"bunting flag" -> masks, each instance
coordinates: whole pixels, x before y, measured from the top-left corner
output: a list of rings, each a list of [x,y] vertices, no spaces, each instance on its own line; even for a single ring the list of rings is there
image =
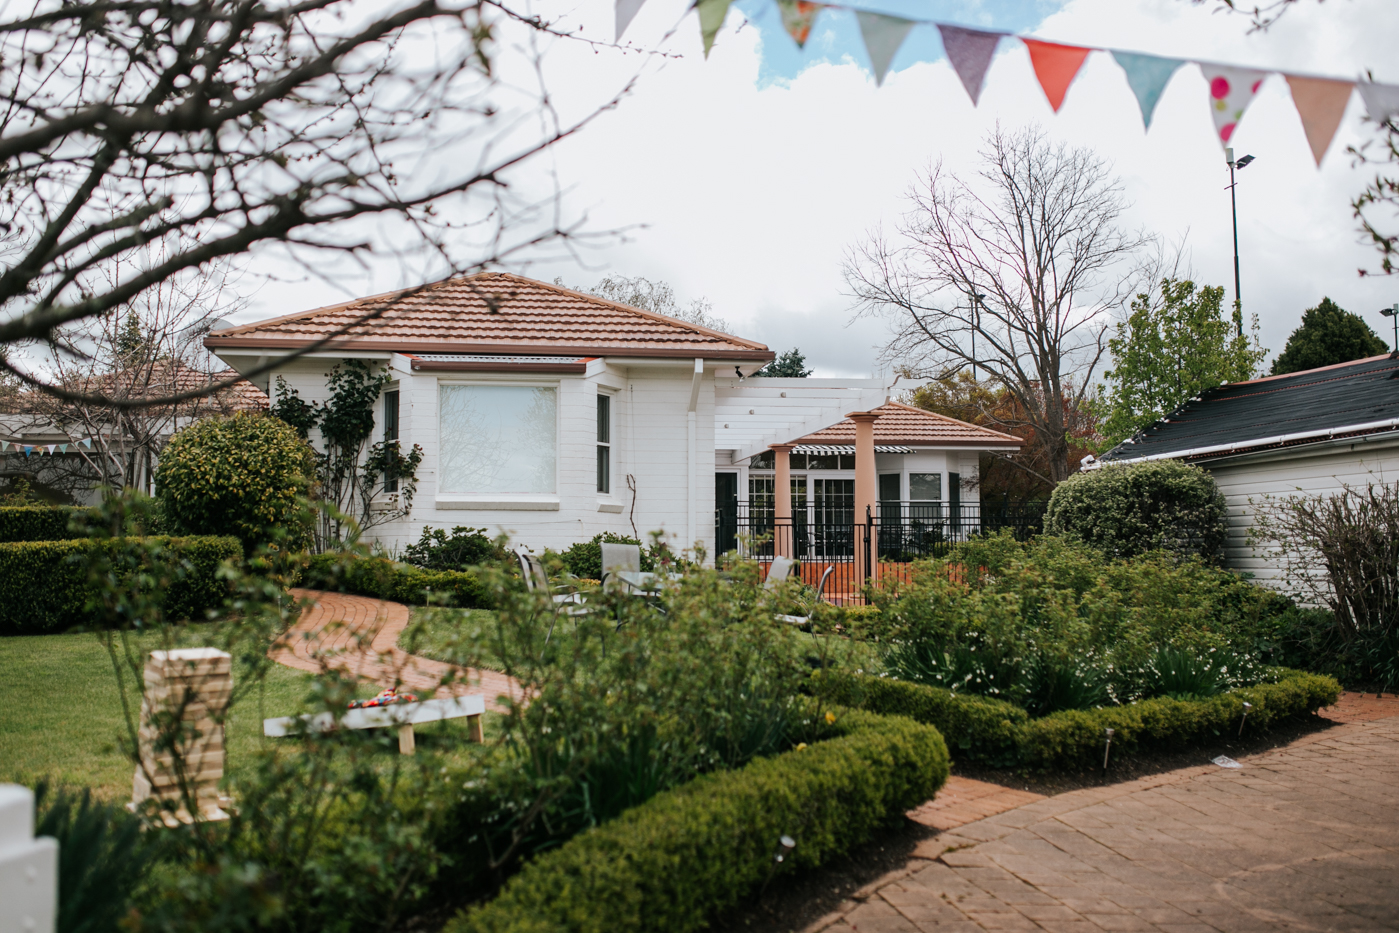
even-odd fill
[[[914,24],[911,20],[861,10],[856,12],[862,36],[874,70],[877,86],[881,85],[894,56]]]
[[[714,42],[715,36],[725,20],[730,4],[730,0],[697,0],[696,7],[700,22],[705,58],[707,59]]]
[[[1318,168],[1339,126],[1354,86],[1353,82],[1330,79],[1287,75],[1286,80]]]
[[[1356,86],[1366,107],[1368,117],[1376,123],[1382,123],[1399,113],[1399,86],[1361,81]]]
[[[1125,73],[1128,83],[1138,102],[1145,129],[1149,130],[1155,108],[1166,85],[1177,70],[1184,64],[1184,60],[1113,50],[1112,56]]]
[[[1201,68],[1209,87],[1211,112],[1221,144],[1228,144],[1239,122],[1255,96],[1267,72],[1259,70],[1213,64],[1201,63]]]
[[[777,0],[783,26],[799,48],[803,48],[808,39],[816,17],[824,5],[806,0]]]
[[[986,74],[1003,33],[987,32],[939,24],[938,28],[948,60],[975,105],[979,104],[979,96],[983,88]]]
[[[646,0],[615,0],[615,29],[616,41],[620,42],[625,31]]]
[[[1068,89],[1091,49],[1046,42],[1030,39],[1022,39],[1028,50],[1035,73],[1049,102],[1056,113],[1060,109]]]

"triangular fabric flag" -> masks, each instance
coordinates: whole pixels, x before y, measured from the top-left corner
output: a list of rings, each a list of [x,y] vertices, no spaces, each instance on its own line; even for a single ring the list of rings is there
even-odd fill
[[[29,457],[33,449],[32,446],[24,446],[23,451],[25,458]]]
[[[91,450],[92,442],[91,438],[83,438],[82,441],[83,445]]]
[[[696,6],[700,23],[705,57],[707,58],[714,42],[715,36],[724,23],[730,4],[730,0],[698,0]]]
[[[615,0],[615,29],[616,41],[620,41],[627,28],[646,0]]]
[[[1209,87],[1211,113],[1222,145],[1227,145],[1244,113],[1255,96],[1268,72],[1260,70],[1201,63],[1200,67]]]
[[[57,445],[53,444],[49,444],[47,447],[47,453],[51,456],[55,450]]]
[[[985,77],[999,42],[1004,33],[986,32],[939,24],[938,27],[949,62],[975,105],[979,104],[979,96],[983,88]]]
[[[66,454],[67,450],[68,450],[69,444],[65,443],[59,445],[59,452]]]
[[[1060,109],[1069,86],[1080,69],[1091,49],[1027,39],[1022,39],[1028,49],[1034,70],[1048,100],[1056,113]]]
[[[777,0],[781,18],[784,28],[796,43],[799,48],[803,48],[808,39],[817,14],[823,9],[825,5],[805,0]]]
[[[1284,75],[1289,87],[1318,168],[1343,117],[1354,83],[1349,81],[1290,75]]]
[[[864,11],[856,11],[861,33],[874,70],[877,85],[881,85],[893,58],[914,24],[911,20]]]
[[[1151,55],[1113,50],[1111,54],[1126,74],[1127,80],[1139,104],[1145,129],[1149,130],[1155,108],[1165,87],[1176,71],[1184,64],[1184,60],[1165,58]]]
[[[1355,84],[1365,104],[1368,116],[1376,123],[1382,123],[1399,113],[1399,86],[1362,81]]]

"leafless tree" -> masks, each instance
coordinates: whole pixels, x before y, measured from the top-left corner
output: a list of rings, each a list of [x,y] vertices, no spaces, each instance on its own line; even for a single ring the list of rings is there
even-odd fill
[[[724,319],[714,314],[712,304],[705,297],[694,299],[687,305],[680,305],[671,286],[663,281],[653,281],[640,276],[632,278],[608,275],[590,288],[568,287],[612,301],[675,318],[716,331],[729,332],[732,326]],[[564,284],[557,278],[554,284]]]
[[[385,256],[420,262],[440,276],[482,267],[576,230],[562,219],[554,196],[516,194],[512,172],[618,101],[620,93],[576,122],[561,121],[542,83],[503,78],[495,66],[502,35],[538,61],[540,37],[569,38],[549,23],[498,0],[115,0],[37,0],[0,12],[0,347],[58,341],[63,327],[112,313],[164,281],[255,251],[259,266],[292,262],[316,276]],[[24,356],[10,353],[0,366],[58,396],[68,391],[22,365]]]
[[[175,431],[195,419],[260,404],[262,394],[245,382],[210,395],[154,404],[141,403],[184,396],[217,383],[220,377],[231,375],[204,350],[202,342],[217,318],[236,312],[242,303],[230,288],[227,269],[217,268],[198,274],[166,279],[143,291],[129,304],[96,318],[83,319],[60,329],[42,368],[52,383],[66,391],[62,396],[30,389],[5,418],[11,429],[49,431],[67,439],[70,455],[50,460],[49,479],[59,485],[77,488],[97,485],[153,492],[154,465],[161,449]],[[110,272],[120,275],[119,265]]]
[[[883,349],[883,359],[917,377],[943,378],[967,368],[1013,395],[1016,425],[1030,430],[1043,455],[1014,461],[1052,486],[1074,471],[1069,459],[1071,423],[1093,390],[1093,375],[1103,356],[1112,311],[1134,292],[1138,255],[1152,238],[1124,230],[1118,223],[1124,208],[1120,185],[1105,163],[1089,150],[1051,143],[1037,127],[1008,133],[999,127],[988,136],[977,177],[966,181],[936,164],[909,190],[906,210],[892,239],[877,230],[847,255],[845,278],[858,313],[887,317],[894,335]]]

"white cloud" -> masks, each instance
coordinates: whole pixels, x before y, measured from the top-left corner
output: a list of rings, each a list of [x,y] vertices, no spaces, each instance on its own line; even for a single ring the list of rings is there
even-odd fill
[[[1005,42],[976,110],[945,62],[919,63],[889,76],[882,89],[854,62],[815,64],[792,80],[759,88],[759,35],[734,11],[706,63],[686,0],[649,0],[629,30],[628,39],[685,55],[663,63],[562,42],[550,51],[545,76],[563,115],[582,114],[640,67],[645,71],[634,95],[552,156],[573,211],[586,211],[595,230],[645,223],[626,242],[584,255],[589,268],[558,260],[531,266],[527,274],[586,284],[609,272],[666,280],[683,300],[705,295],[736,330],[782,349],[800,345],[822,374],[868,374],[883,330],[870,320],[851,325],[840,270],[843,253],[871,227],[897,219],[901,195],[917,171],[938,157],[959,171],[971,170],[983,135],[998,120],[1011,127],[1038,120],[1056,138],[1091,147],[1116,164],[1133,203],[1129,219],[1172,240],[1186,232],[1200,279],[1234,289],[1226,168],[1205,105],[1204,82],[1193,67],[1179,71],[1161,100],[1150,135],[1143,134],[1135,102],[1117,66],[1104,54],[1091,55],[1059,115],[1051,114],[1019,43]],[[1321,171],[1315,170],[1285,83],[1270,77],[1237,132],[1235,147],[1258,158],[1241,176],[1238,194],[1245,308],[1261,318],[1265,345],[1278,351],[1306,308],[1327,295],[1381,329],[1376,309],[1399,298],[1391,281],[1358,278],[1356,268],[1372,264],[1372,254],[1358,239],[1349,205],[1367,173],[1352,168],[1343,148],[1368,136],[1355,99]],[[1186,0],[1068,0],[1034,31],[1048,39],[1345,76],[1373,66],[1379,79],[1399,82],[1399,65],[1388,52],[1399,42],[1399,19],[1390,0],[1298,5],[1269,33],[1249,35],[1244,17],[1219,16]],[[256,299],[260,314],[281,313],[343,299],[319,286],[266,286]],[[586,35],[611,36],[611,4],[589,0],[575,14]],[[378,279],[379,289],[402,283]]]

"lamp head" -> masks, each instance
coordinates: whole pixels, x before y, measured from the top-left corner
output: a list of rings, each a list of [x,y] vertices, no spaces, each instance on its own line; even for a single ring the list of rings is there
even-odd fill
[[[1381,309],[1380,313],[1384,316],[1394,316],[1399,315],[1399,304],[1393,305],[1393,307]]]
[[[1245,167],[1256,159],[1251,155],[1246,155],[1238,159],[1235,164],[1236,168],[1241,169]]]

